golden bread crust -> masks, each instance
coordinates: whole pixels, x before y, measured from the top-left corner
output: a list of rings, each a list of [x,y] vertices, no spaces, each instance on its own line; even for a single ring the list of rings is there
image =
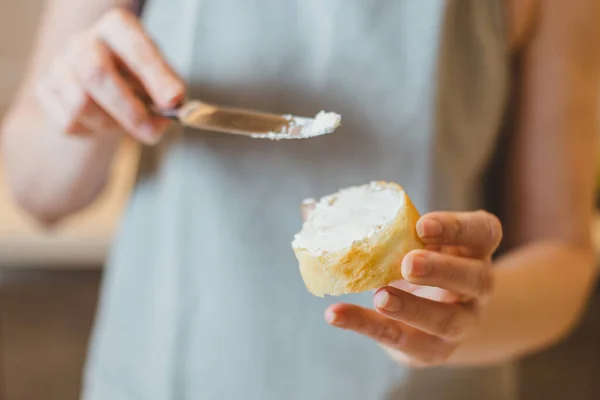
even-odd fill
[[[378,182],[379,184],[402,192],[405,200],[403,206],[394,220],[370,238],[353,243],[351,247],[339,252],[325,253],[317,255],[301,248],[293,248],[298,261],[301,274],[308,291],[317,296],[322,297],[326,294],[337,296],[344,294],[362,292],[388,285],[394,281],[402,279],[400,266],[403,258],[410,251],[424,247],[416,232],[416,223],[420,216],[410,199],[399,185],[394,183]]]

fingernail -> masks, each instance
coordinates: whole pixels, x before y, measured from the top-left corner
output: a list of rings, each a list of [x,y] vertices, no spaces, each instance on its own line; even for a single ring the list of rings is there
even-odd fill
[[[376,307],[379,308],[385,309],[388,305],[389,304],[390,296],[388,292],[384,290],[382,290],[375,295],[374,302]]]
[[[184,91],[184,87],[178,82],[169,81],[165,86],[166,88],[163,93],[162,98],[164,99],[165,105],[170,106],[176,106],[180,101]]]
[[[140,126],[138,130],[142,140],[146,143],[152,145],[157,143],[160,139],[160,135],[156,131],[156,129],[153,124],[149,123],[145,123]]]
[[[419,237],[424,238],[435,238],[441,236],[443,231],[443,227],[441,223],[437,220],[433,219],[420,219],[417,223],[416,229]]]
[[[338,315],[337,313],[330,309],[327,309],[325,312],[325,318],[328,323],[333,324],[336,322]]]
[[[413,254],[409,256],[405,266],[405,273],[407,277],[424,277],[430,273],[430,267],[429,263],[427,259],[424,255],[418,254]]]

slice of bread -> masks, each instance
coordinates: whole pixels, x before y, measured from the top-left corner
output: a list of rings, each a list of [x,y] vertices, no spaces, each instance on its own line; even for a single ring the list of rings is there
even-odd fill
[[[405,255],[413,249],[423,248],[423,243],[417,238],[416,225],[420,215],[400,185],[380,181],[364,185],[346,188],[337,193],[321,198],[304,223],[301,231],[295,235],[292,246],[299,263],[300,271],[308,291],[322,298],[325,294],[338,295],[361,292],[382,287],[402,278],[400,264]]]

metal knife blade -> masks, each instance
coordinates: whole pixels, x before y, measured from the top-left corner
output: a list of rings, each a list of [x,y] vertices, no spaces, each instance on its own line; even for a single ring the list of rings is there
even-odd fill
[[[309,118],[290,115],[273,114],[237,108],[218,106],[198,101],[192,100],[186,102],[178,108],[173,110],[153,110],[156,114],[174,119],[186,126],[203,130],[249,136],[253,138],[271,139],[275,140],[284,139],[302,139],[316,137],[334,132],[340,124],[341,118],[338,114],[325,112],[321,112],[313,118]]]

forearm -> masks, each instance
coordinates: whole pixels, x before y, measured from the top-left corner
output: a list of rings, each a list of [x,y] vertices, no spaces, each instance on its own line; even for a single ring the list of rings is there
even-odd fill
[[[107,179],[111,163],[119,143],[119,137],[115,135],[97,135],[93,137],[72,137],[65,134],[42,113],[34,104],[29,106],[16,108],[7,115],[0,133],[2,153],[5,170],[12,191],[19,204],[27,211],[39,220],[48,223],[54,222],[86,206],[101,192]]]
[[[593,252],[587,249],[550,242],[527,245],[517,249],[498,260],[494,268],[495,280],[495,293],[483,312],[481,327],[449,360],[450,365],[472,365],[491,364],[515,358],[552,344],[567,334],[577,321],[585,305],[594,281]]]

